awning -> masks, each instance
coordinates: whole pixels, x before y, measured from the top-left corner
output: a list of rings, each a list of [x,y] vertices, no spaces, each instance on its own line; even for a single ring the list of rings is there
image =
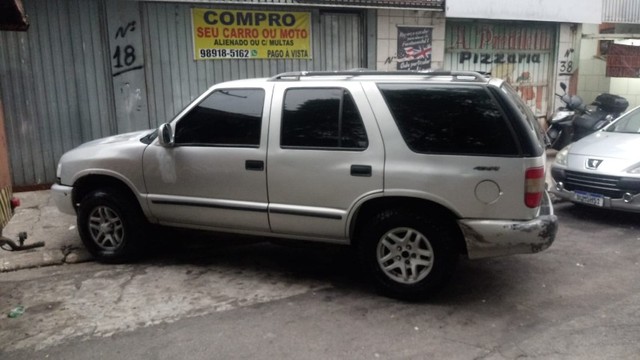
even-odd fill
[[[434,10],[444,10],[444,0],[328,0],[312,1],[298,0],[294,3],[313,5],[330,5],[355,7],[378,8],[388,8],[411,9]]]
[[[199,3],[232,5],[235,4],[252,5],[297,6],[339,8],[360,8],[383,9],[429,10],[432,11],[444,11],[445,0],[314,0],[316,1],[308,0],[141,0],[139,1],[168,2],[178,2]]]
[[[22,0],[0,0],[0,30],[13,31],[26,31],[29,26],[28,20],[22,4]]]

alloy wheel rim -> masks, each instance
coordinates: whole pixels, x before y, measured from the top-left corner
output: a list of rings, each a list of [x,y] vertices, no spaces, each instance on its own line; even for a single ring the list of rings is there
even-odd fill
[[[386,276],[395,281],[407,285],[414,284],[424,279],[432,271],[434,260],[434,256],[432,246],[426,237],[421,233],[413,228],[403,227],[399,227],[391,230],[384,234],[379,240],[376,253],[377,260],[380,267]]]
[[[92,239],[96,245],[105,250],[115,250],[121,246],[125,237],[123,222],[119,215],[111,208],[104,206],[101,206],[94,208],[89,217],[89,229]]]

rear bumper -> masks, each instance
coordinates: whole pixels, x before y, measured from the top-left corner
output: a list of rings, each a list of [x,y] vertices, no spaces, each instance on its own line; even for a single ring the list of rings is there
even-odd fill
[[[469,259],[474,259],[507,255],[536,253],[547,249],[554,242],[558,227],[558,219],[554,214],[549,195],[545,193],[539,216],[529,221],[516,221],[469,219],[458,220],[466,242]]]
[[[73,187],[58,184],[54,184],[51,188],[51,195],[57,207],[61,212],[72,215],[76,215],[75,207],[73,206],[72,195]]]

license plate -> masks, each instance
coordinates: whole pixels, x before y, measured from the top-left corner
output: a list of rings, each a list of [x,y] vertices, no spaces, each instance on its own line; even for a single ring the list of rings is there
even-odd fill
[[[591,193],[579,191],[575,191],[575,201],[595,206],[603,207],[604,205],[604,198],[602,195]]]

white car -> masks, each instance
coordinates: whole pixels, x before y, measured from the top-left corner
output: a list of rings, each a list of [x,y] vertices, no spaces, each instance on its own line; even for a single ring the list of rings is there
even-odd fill
[[[552,191],[558,197],[580,204],[626,211],[640,212],[640,107],[636,107],[620,117],[602,130],[566,147],[557,154],[552,169],[552,176],[556,184]]]

